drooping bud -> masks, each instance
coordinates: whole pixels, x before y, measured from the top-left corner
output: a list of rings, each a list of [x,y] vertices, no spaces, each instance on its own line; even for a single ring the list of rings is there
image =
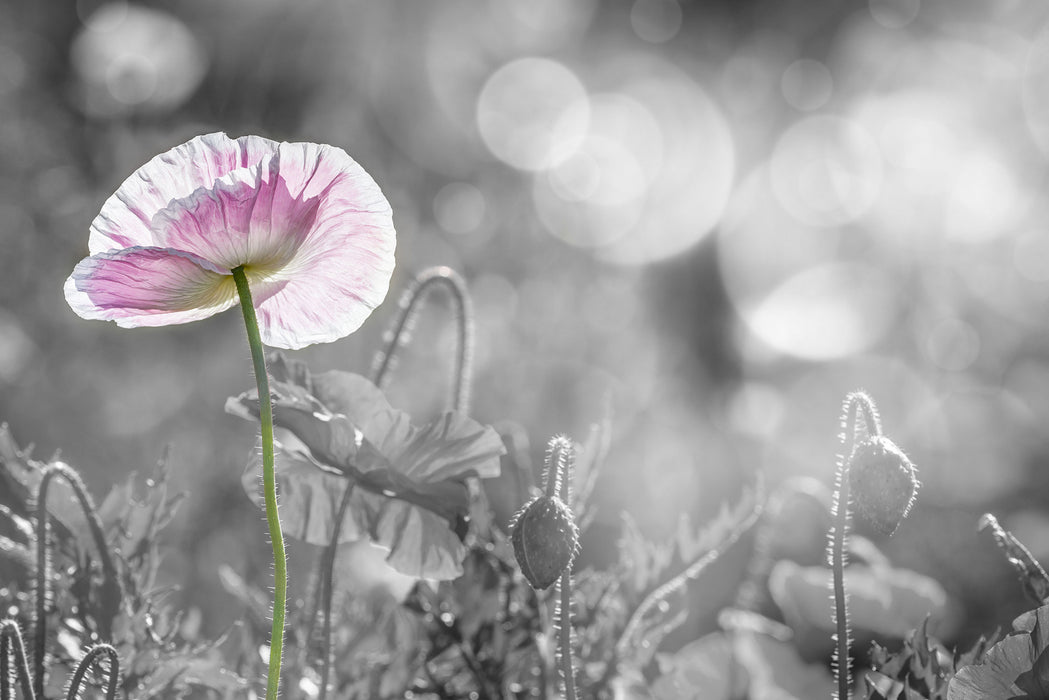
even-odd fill
[[[848,478],[854,504],[857,512],[878,531],[887,535],[893,534],[914,503],[919,484],[915,468],[906,455],[888,438],[878,435],[866,439],[857,446],[849,460]]]
[[[570,507],[572,474],[576,449],[570,439],[563,435],[552,438],[549,443],[544,465],[543,486],[544,495],[534,498],[518,511],[511,523],[511,543],[519,566],[532,587],[541,590],[551,587],[571,564],[579,548],[579,532]]]
[[[518,512],[511,525],[511,541],[516,559],[521,570],[533,588],[541,590],[549,588],[571,564],[578,549],[579,534],[570,509],[559,497],[542,495],[533,499]]]

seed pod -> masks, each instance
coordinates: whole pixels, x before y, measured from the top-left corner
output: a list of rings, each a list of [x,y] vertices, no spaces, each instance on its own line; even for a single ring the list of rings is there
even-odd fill
[[[534,589],[542,590],[550,587],[571,564],[578,549],[579,532],[570,509],[560,498],[543,495],[535,498],[518,511],[511,525],[511,541],[516,559],[522,572]]]
[[[856,511],[879,532],[888,535],[893,534],[914,503],[919,484],[914,466],[900,448],[883,436],[875,436],[865,440],[857,446],[849,460],[848,478]]]

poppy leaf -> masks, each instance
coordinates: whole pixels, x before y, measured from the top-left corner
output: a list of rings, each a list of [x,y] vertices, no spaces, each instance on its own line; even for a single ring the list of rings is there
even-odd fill
[[[330,541],[341,496],[348,485],[354,489],[339,535],[340,543],[367,538],[390,550],[387,562],[404,574],[440,579],[458,577],[466,551],[461,542],[470,507],[469,477],[496,477],[504,447],[495,431],[453,411],[422,427],[414,427],[406,414],[390,407],[381,393],[363,377],[344,372],[329,372],[312,376],[294,363],[281,360],[275,363],[273,390],[274,421],[280,429],[277,474],[281,495],[281,516],[286,534],[322,546]],[[259,407],[256,393],[248,392],[228,400],[227,411],[248,418],[258,417]],[[245,476],[245,486],[251,495],[258,492],[256,453]]]

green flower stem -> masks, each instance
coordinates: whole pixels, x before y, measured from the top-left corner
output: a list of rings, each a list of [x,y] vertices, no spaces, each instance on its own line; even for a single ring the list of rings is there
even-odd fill
[[[232,270],[241,303],[259,396],[265,508],[274,557],[275,573],[273,616],[267,682],[266,700],[277,700],[279,688],[287,593],[287,568],[283,536],[277,510],[275,473],[274,468],[274,440],[272,407],[264,352],[250,290],[243,265]]]
[[[850,507],[850,494],[848,474],[853,451],[861,438],[881,435],[880,421],[872,400],[865,392],[853,392],[846,397],[842,417],[842,429],[841,438],[843,450],[839,460],[834,497],[834,528],[831,542],[830,563],[833,573],[833,591],[836,632],[835,637],[835,675],[837,682],[837,700],[848,700],[851,677],[851,660],[850,656],[851,632],[849,625],[844,573],[846,562],[846,541],[849,527]]]

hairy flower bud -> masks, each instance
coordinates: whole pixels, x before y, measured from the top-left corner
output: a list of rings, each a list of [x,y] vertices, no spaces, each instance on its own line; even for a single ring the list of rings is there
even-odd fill
[[[533,499],[516,514],[511,525],[511,541],[516,559],[523,573],[533,588],[541,590],[550,587],[571,564],[578,549],[579,532],[570,509],[559,497],[542,495]]]
[[[893,534],[914,503],[919,484],[914,466],[900,448],[883,436],[875,436],[865,440],[857,446],[849,460],[848,478],[856,511],[878,531],[887,535]]]

